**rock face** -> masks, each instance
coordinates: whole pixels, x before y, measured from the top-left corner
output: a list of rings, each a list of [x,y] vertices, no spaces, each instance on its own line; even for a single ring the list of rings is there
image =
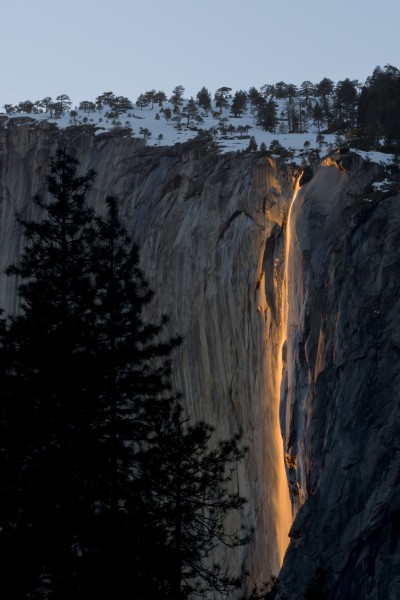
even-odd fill
[[[187,412],[194,420],[203,419],[216,427],[217,436],[222,439],[240,432],[249,449],[244,463],[239,466],[236,484],[248,501],[245,519],[255,529],[254,542],[229,557],[231,567],[249,570],[254,581],[263,581],[277,573],[288,541],[287,534],[291,521],[282,526],[281,503],[289,504],[284,472],[282,438],[279,432],[276,366],[276,351],[279,332],[279,275],[275,267],[282,254],[282,225],[292,190],[292,178],[284,165],[250,156],[218,156],[194,145],[171,149],[147,149],[128,138],[117,136],[97,136],[74,129],[62,133],[47,124],[39,125],[21,124],[12,128],[0,130],[0,213],[1,272],[19,256],[23,243],[22,231],[15,219],[16,210],[26,219],[38,216],[31,199],[36,192],[46,197],[45,179],[49,157],[60,144],[79,158],[82,173],[93,167],[98,174],[88,199],[99,212],[104,212],[106,195],[120,198],[122,218],[140,247],[143,271],[156,294],[151,308],[153,319],[162,312],[170,316],[170,333],[183,335],[184,341],[174,359],[174,384],[183,395]],[[15,282],[2,276],[0,291],[0,303],[8,312],[17,310]]]
[[[82,173],[93,167],[98,174],[88,200],[102,213],[106,195],[115,195],[121,200],[121,216],[141,249],[142,267],[155,293],[151,317],[168,313],[170,334],[179,333],[185,339],[174,360],[174,385],[183,394],[188,414],[213,424],[220,439],[240,432],[250,451],[238,469],[235,484],[248,501],[244,518],[256,530],[252,544],[237,551],[229,560],[230,567],[249,570],[252,581],[259,584],[278,574],[292,520],[288,503],[290,489],[295,517],[290,533],[291,540],[279,578],[278,598],[299,599],[311,584],[330,590],[331,598],[400,598],[399,390],[400,228],[399,197],[378,202],[365,200],[365,187],[374,179],[376,168],[349,152],[327,160],[299,190],[290,217],[291,242],[285,278],[285,225],[293,189],[293,177],[284,164],[250,155],[217,155],[197,145],[151,150],[120,134],[98,135],[75,128],[62,132],[49,124],[22,123],[0,127],[0,270],[15,262],[23,246],[23,234],[15,219],[15,210],[26,219],[39,217],[31,199],[38,192],[45,197],[49,157],[60,144],[79,157]],[[8,313],[18,310],[14,281],[0,275],[0,304]],[[288,334],[283,349],[283,380],[281,362],[283,282],[288,281]],[[287,457],[286,475],[283,463],[284,449]],[[279,387],[281,399],[279,430]]]
[[[278,598],[296,599],[304,597],[305,590],[326,588],[334,599],[373,598],[400,598],[400,475],[399,471],[400,409],[399,327],[400,303],[400,226],[399,197],[376,201],[367,201],[365,189],[377,172],[376,165],[366,164],[358,155],[348,154],[336,161],[326,161],[310,182],[300,189],[292,211],[291,227],[292,239],[289,263],[289,326],[286,351],[287,358],[281,417],[292,468],[288,471],[293,497],[298,512],[290,532],[291,541],[280,576]]]

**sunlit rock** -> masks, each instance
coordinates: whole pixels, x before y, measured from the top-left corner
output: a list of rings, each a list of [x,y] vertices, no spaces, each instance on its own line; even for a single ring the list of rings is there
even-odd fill
[[[375,200],[365,191],[380,174],[379,167],[348,151],[328,156],[293,196],[294,176],[283,163],[250,155],[218,155],[197,143],[161,149],[143,147],[143,143],[117,132],[98,135],[75,127],[62,132],[49,123],[0,122],[0,271],[16,260],[23,247],[23,232],[15,217],[16,211],[25,219],[41,217],[31,198],[38,192],[45,197],[49,157],[61,143],[80,159],[82,173],[92,168],[98,173],[88,201],[103,213],[105,196],[112,194],[121,200],[121,216],[140,247],[142,267],[155,293],[151,317],[168,313],[170,333],[183,335],[184,342],[174,358],[174,386],[183,394],[188,415],[213,423],[220,439],[240,432],[249,450],[234,483],[248,500],[244,520],[256,529],[252,545],[236,551],[229,559],[220,553],[224,565],[250,571],[250,581],[260,584],[278,573],[291,521],[289,497],[296,516],[290,530],[291,540],[279,578],[278,599],[296,600],[305,596],[306,589],[330,590],[332,600],[359,598],[394,600],[400,597],[400,487],[399,483],[400,397],[400,197]],[[19,310],[14,280],[1,275],[0,304],[8,313]]]
[[[1,272],[17,258],[23,246],[22,229],[15,219],[16,210],[26,219],[39,217],[31,198],[38,192],[45,196],[49,157],[61,143],[80,159],[82,173],[93,168],[98,174],[88,200],[102,213],[105,209],[105,197],[112,194],[120,199],[122,217],[141,249],[142,267],[155,293],[150,316],[168,314],[170,334],[180,334],[184,340],[174,359],[174,385],[183,395],[187,411],[192,419],[203,419],[215,426],[219,439],[241,433],[243,442],[249,449],[245,460],[238,468],[236,485],[248,501],[244,516],[247,524],[255,529],[253,544],[230,555],[229,563],[233,570],[249,570],[252,581],[261,582],[278,573],[288,539],[289,522],[282,520],[282,503],[289,504],[284,467],[283,444],[278,422],[277,371],[277,354],[280,332],[280,291],[282,282],[283,226],[293,186],[292,177],[283,163],[247,155],[217,155],[193,143],[172,148],[150,149],[128,137],[86,134],[75,127],[61,134],[56,127],[43,123],[38,126],[20,125],[0,130],[0,150]],[[12,312],[17,310],[15,282],[3,276],[0,289],[0,305]]]

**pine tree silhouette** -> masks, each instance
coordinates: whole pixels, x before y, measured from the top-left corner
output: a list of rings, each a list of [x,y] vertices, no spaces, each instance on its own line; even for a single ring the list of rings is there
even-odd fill
[[[8,274],[19,278],[20,315],[0,320],[0,465],[3,489],[0,499],[0,594],[14,599],[49,598],[56,600],[98,598],[179,600],[211,590],[225,592],[240,585],[240,579],[221,567],[209,564],[209,554],[220,543],[233,547],[248,542],[248,535],[241,527],[231,532],[225,530],[225,516],[240,509],[245,501],[231,489],[232,466],[244,456],[236,438],[209,447],[212,429],[203,423],[188,426],[171,387],[171,352],[181,342],[178,336],[170,338],[165,334],[166,316],[154,322],[148,317],[153,295],[139,266],[139,252],[119,220],[117,199],[106,198],[106,218],[97,217],[84,201],[95,174],[78,175],[79,163],[64,150],[57,151],[47,181],[50,201],[34,198],[44,215],[42,222],[22,222],[28,243],[17,264],[8,269]]]
[[[116,200],[108,199],[108,219],[97,219],[83,201],[95,174],[77,175],[78,162],[61,149],[52,162],[47,187],[54,201],[34,200],[48,215],[42,222],[22,222],[27,236],[27,246],[18,264],[9,268],[8,274],[20,277],[21,315],[10,319],[3,337],[4,381],[2,392],[3,466],[8,474],[7,489],[0,507],[2,530],[0,548],[7,568],[3,572],[4,588],[14,579],[16,596],[48,588],[55,598],[87,596],[88,590],[123,589],[116,575],[130,572],[143,579],[138,563],[144,563],[143,530],[151,530],[146,524],[135,463],[150,444],[157,421],[168,414],[170,402],[170,353],[179,338],[160,343],[156,341],[166,323],[144,324],[140,313],[153,297],[138,266],[139,254],[118,221]],[[22,569],[26,576],[18,581],[17,573]],[[125,508],[129,503],[130,511],[127,516]]]
[[[244,578],[244,573],[234,573],[230,569],[210,560],[213,551],[219,546],[234,548],[249,543],[252,531],[242,525],[240,519],[229,521],[234,516],[238,517],[245,502],[233,485],[237,465],[247,450],[240,446],[238,436],[224,441],[214,441],[213,427],[203,422],[191,423],[184,418],[181,406],[177,403],[176,409],[165,423],[158,440],[151,453],[145,457],[150,463],[148,470],[154,490],[152,507],[153,519],[166,534],[164,569],[165,587],[171,600],[179,600],[195,596],[204,597],[211,591],[225,597],[241,586]]]

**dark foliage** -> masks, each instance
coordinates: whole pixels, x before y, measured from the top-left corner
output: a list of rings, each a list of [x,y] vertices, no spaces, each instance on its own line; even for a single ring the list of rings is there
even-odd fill
[[[217,445],[217,451],[207,449],[211,429],[202,424],[184,429],[171,387],[171,352],[181,339],[165,337],[166,317],[156,324],[142,317],[153,296],[139,267],[139,251],[120,222],[116,198],[107,198],[107,217],[99,219],[84,202],[95,173],[78,176],[78,162],[61,149],[52,162],[47,184],[52,201],[35,200],[47,215],[42,222],[23,222],[28,243],[18,263],[8,269],[8,274],[19,278],[20,315],[0,322],[0,466],[2,474],[2,495],[0,501],[0,590],[3,597],[24,598],[82,599],[91,597],[125,599],[135,595],[136,600],[186,598],[194,583],[186,584],[186,578],[201,577],[207,584],[204,589],[228,589],[238,581],[225,571],[202,566],[217,543],[237,545],[248,541],[243,532],[229,534],[220,528],[226,514],[241,507],[244,501],[226,488],[232,474],[228,467],[243,456],[236,439]],[[177,518],[187,527],[178,549]],[[196,524],[207,523],[202,536]],[[189,502],[190,494],[197,499],[198,505]],[[216,502],[212,511],[208,502]]]
[[[390,65],[386,65],[383,69],[379,67],[375,68],[372,76],[368,78],[365,85],[362,89],[359,99],[358,106],[358,124],[360,128],[364,130],[364,137],[368,136],[373,139],[380,137],[384,137],[387,151],[398,151],[400,144],[400,71],[396,68]]]
[[[230,570],[210,560],[211,553],[218,546],[235,547],[248,543],[252,535],[237,520],[236,526],[227,524],[227,519],[240,510],[245,502],[238,492],[233,490],[231,485],[238,462],[243,457],[245,450],[239,447],[237,438],[211,444],[213,429],[202,421],[191,426],[182,416],[182,409],[178,406],[160,432],[158,442],[146,459],[152,461],[152,466],[146,470],[153,476],[151,483],[155,492],[153,496],[153,519],[166,534],[166,553],[164,561],[166,588],[170,590],[171,599],[188,598],[191,593],[201,596],[208,591],[212,590],[227,594],[241,585],[243,577],[232,574]]]
[[[305,600],[329,600],[330,594],[327,584],[326,574],[322,568],[317,568],[314,576],[307,587],[304,596]]]

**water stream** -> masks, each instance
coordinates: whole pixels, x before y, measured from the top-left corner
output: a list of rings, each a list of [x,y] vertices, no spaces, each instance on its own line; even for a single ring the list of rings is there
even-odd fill
[[[292,509],[289,494],[287,477],[285,467],[285,456],[279,419],[279,409],[281,394],[281,388],[283,373],[283,362],[282,353],[284,344],[287,337],[288,319],[288,271],[291,237],[290,223],[293,204],[296,198],[299,187],[299,183],[300,177],[298,177],[295,184],[288,210],[285,231],[284,265],[283,269],[281,289],[280,316],[280,336],[277,351],[277,358],[276,365],[277,371],[275,395],[277,406],[277,414],[274,435],[278,456],[276,501],[276,530],[279,560],[281,565],[289,542],[288,533],[292,524]]]

